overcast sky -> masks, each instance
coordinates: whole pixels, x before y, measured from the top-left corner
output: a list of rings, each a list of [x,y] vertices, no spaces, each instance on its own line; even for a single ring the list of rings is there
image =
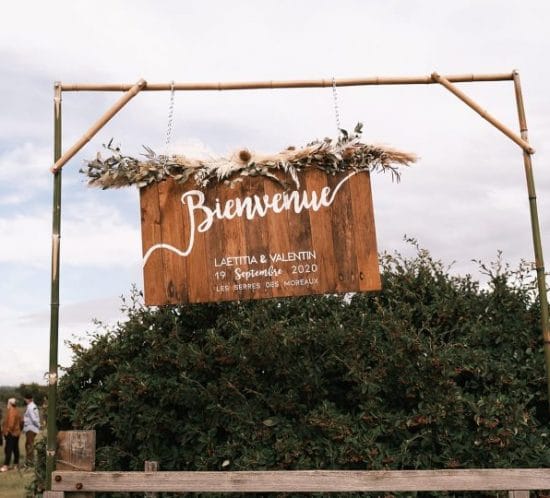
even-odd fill
[[[48,368],[50,285],[53,111],[53,81],[74,82],[132,83],[143,77],[149,82],[202,82],[332,78],[476,73],[505,73],[517,69],[521,75],[534,162],[544,247],[550,248],[550,99],[548,95],[550,2],[545,0],[425,1],[358,0],[252,1],[48,1],[5,2],[0,35],[0,228],[0,385],[42,381]],[[421,160],[403,173],[401,184],[392,183],[390,176],[373,176],[373,189],[379,251],[408,251],[402,236],[411,236],[460,274],[477,272],[471,259],[494,260],[499,249],[510,264],[534,259],[521,149],[440,85],[339,88],[338,99],[342,127],[350,129],[359,121],[365,124],[364,140],[415,152]],[[60,364],[69,365],[70,356],[63,342],[94,328],[92,317],[109,323],[119,318],[120,294],[128,295],[132,284],[142,287],[138,194],[135,189],[105,192],[87,188],[79,169],[112,137],[128,154],[139,154],[142,143],[162,152],[167,126],[169,92],[141,93],[94,138],[63,170]],[[289,145],[300,146],[316,138],[336,135],[332,89],[176,93],[172,146],[204,148],[222,155],[243,146],[262,152],[276,152]],[[63,151],[72,145],[118,97],[117,93],[63,93]],[[511,129],[518,130],[513,84],[509,82],[460,84],[460,88]]]

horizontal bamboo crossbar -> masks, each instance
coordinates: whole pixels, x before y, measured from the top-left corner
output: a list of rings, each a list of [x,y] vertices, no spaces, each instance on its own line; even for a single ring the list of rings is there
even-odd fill
[[[298,471],[174,472],[86,472],[58,471],[53,473],[52,491],[78,492],[242,492],[315,492],[436,491],[489,491],[542,490],[550,489],[550,469],[463,469],[459,470],[353,471],[322,470]]]
[[[245,90],[257,89],[333,87],[333,79],[322,79],[320,80],[296,80],[239,82],[187,83],[147,83],[141,91],[168,91],[172,89],[180,91]],[[334,82],[338,87],[353,86],[385,85],[430,84],[436,83],[431,76],[418,76],[414,77],[381,77],[359,78],[347,78],[335,79]],[[108,84],[86,83],[61,83],[61,90],[65,92],[92,91],[127,91],[132,88],[133,84]],[[514,71],[509,73],[487,74],[478,75],[472,74],[448,75],[444,77],[452,83],[462,82],[501,81],[513,80]]]
[[[522,147],[531,155],[534,151],[528,143],[508,129],[485,112],[476,108],[476,104],[471,102],[451,84],[458,82],[499,81],[514,80],[517,70],[509,73],[488,74],[482,75],[469,74],[440,76],[435,72],[431,76],[409,77],[382,77],[338,79],[273,81],[210,83],[148,83],[142,79],[134,85],[126,84],[68,84],[56,83],[56,88],[59,92],[66,91],[119,91],[126,92],[113,107],[108,110],[78,141],[57,160],[51,169],[53,173],[57,172],[88,143],[95,134],[130,100],[139,92],[148,91],[176,90],[180,91],[205,90],[239,90],[289,88],[307,88],[339,86],[393,85],[412,84],[430,84],[439,83],[445,86],[472,107],[484,117]]]

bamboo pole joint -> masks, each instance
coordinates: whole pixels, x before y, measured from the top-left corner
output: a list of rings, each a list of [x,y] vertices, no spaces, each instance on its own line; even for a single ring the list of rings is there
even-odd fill
[[[465,103],[491,124],[498,129],[505,135],[521,147],[526,153],[531,155],[535,153],[535,151],[527,141],[503,124],[482,108],[472,99],[463,92],[447,79],[436,72],[433,72],[431,76],[434,82],[439,83]]]
[[[147,82],[143,79],[141,79],[129,89],[125,93],[112,107],[105,112],[97,122],[88,129],[80,139],[57,160],[51,169],[51,172],[55,174],[90,141],[105,124],[111,119],[133,98],[143,89],[147,87]]]

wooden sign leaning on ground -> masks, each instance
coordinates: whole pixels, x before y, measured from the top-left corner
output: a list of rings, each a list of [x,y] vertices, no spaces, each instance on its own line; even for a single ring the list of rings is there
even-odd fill
[[[133,184],[140,186],[145,303],[151,305],[221,301],[379,290],[380,286],[370,178],[370,171],[390,171],[394,177],[399,178],[396,166],[412,163],[416,157],[395,150],[361,143],[359,125],[350,137],[344,130],[338,141],[328,140],[314,142],[301,149],[290,148],[276,155],[260,156],[243,149],[229,158],[198,160],[180,156],[159,156],[147,148],[146,161],[120,155],[119,149],[107,145],[114,154],[106,160],[99,158],[87,164],[90,184],[110,188]]]

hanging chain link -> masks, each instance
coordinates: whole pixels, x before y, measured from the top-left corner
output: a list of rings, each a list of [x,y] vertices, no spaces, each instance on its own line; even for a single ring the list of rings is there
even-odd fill
[[[165,141],[165,145],[164,164],[166,164],[168,157],[168,149],[171,141],[173,125],[174,106],[175,94],[175,82],[171,81],[169,106],[168,113],[168,120]]]
[[[341,127],[340,118],[339,106],[338,101],[338,96],[335,77],[333,75],[332,82],[332,88],[334,103],[335,118],[336,122],[337,130],[337,136],[339,135]]]

